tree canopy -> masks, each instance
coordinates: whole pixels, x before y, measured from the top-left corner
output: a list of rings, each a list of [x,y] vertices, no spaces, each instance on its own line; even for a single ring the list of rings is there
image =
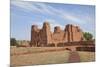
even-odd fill
[[[88,32],[84,32],[83,35],[86,41],[87,40],[92,40],[93,36],[92,34]]]
[[[10,38],[10,46],[18,46],[18,44],[15,38]]]

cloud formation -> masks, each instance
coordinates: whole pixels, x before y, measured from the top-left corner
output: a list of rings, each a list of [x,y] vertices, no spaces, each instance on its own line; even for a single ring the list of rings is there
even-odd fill
[[[29,11],[37,13],[48,14],[52,16],[56,16],[61,18],[65,20],[69,20],[75,23],[81,24],[80,23],[82,24],[83,22],[83,24],[92,20],[93,19],[89,16],[88,15],[87,19],[84,20],[85,16],[84,18],[79,17],[76,15],[75,15],[72,13],[66,11],[60,10],[49,5],[44,3],[34,3],[30,2],[18,1],[11,1],[11,5],[13,5],[21,8],[25,11]]]

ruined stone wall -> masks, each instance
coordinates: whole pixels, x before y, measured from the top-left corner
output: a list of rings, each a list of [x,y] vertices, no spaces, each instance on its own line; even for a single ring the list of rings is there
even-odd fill
[[[54,29],[54,32],[51,32],[50,28],[50,24],[48,22],[44,22],[42,29],[37,29],[39,28],[35,25],[32,25],[31,32],[31,45],[34,46],[48,46],[50,44],[55,44],[55,45],[59,43],[70,42],[78,41],[82,41],[83,39],[83,35],[82,31],[78,26],[74,26],[70,24],[66,25],[64,30],[60,30],[62,29],[58,26],[57,25]]]
[[[56,26],[54,29],[54,33],[52,35],[52,39],[53,43],[63,42],[64,40],[64,31],[59,28],[61,27]]]
[[[31,45],[34,46],[38,46],[39,42],[39,31],[40,31],[36,25],[33,25],[31,28]]]
[[[52,43],[52,40],[51,35],[52,35],[50,30],[50,26],[49,23],[45,22],[43,25],[43,27],[39,33],[40,37],[40,40],[39,41],[42,46],[47,46],[49,44],[47,43]]]

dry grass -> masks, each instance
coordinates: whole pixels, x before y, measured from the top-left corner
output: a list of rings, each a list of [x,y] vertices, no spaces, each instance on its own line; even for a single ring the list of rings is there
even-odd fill
[[[81,62],[88,62],[95,61],[95,52],[78,52],[80,57]]]
[[[60,49],[64,49],[66,48],[56,47],[34,47],[36,48],[32,47],[21,47],[17,48],[15,47],[11,47],[11,54],[14,54],[12,55],[11,56],[11,65],[15,65],[13,66],[18,65],[16,66],[23,65],[30,65],[45,64],[54,64],[63,63],[67,63],[68,61],[69,56],[70,52],[70,51],[65,50],[57,51]],[[90,61],[94,61],[95,59],[95,53],[93,52],[78,52],[81,60],[79,61],[83,62]],[[48,51],[49,52],[40,52],[37,51]],[[26,52],[29,52],[29,54],[22,54]],[[21,55],[16,55],[16,53],[21,53]],[[55,51],[49,51],[50,50],[57,50]],[[35,53],[37,52],[38,52],[39,53]]]
[[[13,54],[17,54],[28,53],[32,53],[36,52],[35,53],[40,51],[44,52],[42,51],[46,52],[44,51],[50,51],[55,50],[53,51],[60,50],[65,50],[65,48],[63,47],[11,47],[11,56]]]
[[[44,64],[53,64],[62,63],[66,63],[68,60],[69,52],[65,51],[57,51],[53,52],[49,52],[41,53],[37,53],[22,55],[17,55],[11,56],[11,65],[31,65]]]

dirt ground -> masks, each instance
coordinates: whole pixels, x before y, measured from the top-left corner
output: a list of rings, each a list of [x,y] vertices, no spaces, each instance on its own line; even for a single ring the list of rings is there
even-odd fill
[[[70,58],[71,51],[65,50],[65,48],[57,47],[41,47],[37,48],[31,47],[32,48],[28,47],[21,47],[15,48],[17,47],[11,47],[11,57],[10,58],[11,66],[15,66],[26,65],[33,65],[48,64],[55,64],[64,63],[68,63],[69,61],[69,56]],[[93,52],[82,52],[79,51],[77,52],[79,55],[80,62],[84,62],[95,61],[95,53]]]

